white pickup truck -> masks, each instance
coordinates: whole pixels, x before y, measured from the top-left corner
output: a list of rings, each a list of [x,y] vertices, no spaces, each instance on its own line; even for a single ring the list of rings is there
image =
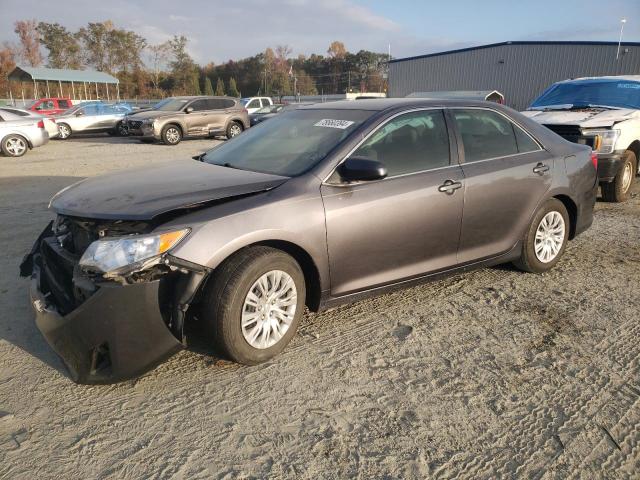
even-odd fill
[[[523,114],[537,121],[571,142],[589,145],[598,156],[598,173],[603,197],[606,201],[621,202],[629,198],[631,188],[639,171],[640,147],[640,75],[579,78],[555,83],[539,96]]]

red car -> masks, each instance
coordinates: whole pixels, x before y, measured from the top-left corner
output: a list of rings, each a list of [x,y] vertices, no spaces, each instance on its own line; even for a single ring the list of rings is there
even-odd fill
[[[43,115],[53,115],[58,114],[70,108],[73,104],[70,98],[59,98],[56,97],[52,98],[43,98],[35,100],[33,104],[28,109]]]

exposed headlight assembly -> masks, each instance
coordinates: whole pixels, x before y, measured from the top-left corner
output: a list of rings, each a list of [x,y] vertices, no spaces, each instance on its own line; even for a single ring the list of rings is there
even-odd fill
[[[98,240],[91,243],[80,259],[80,265],[86,268],[103,272],[109,272],[163,254],[175,246],[189,233],[189,228],[175,231],[146,235],[137,235],[108,239]]]
[[[616,142],[620,134],[620,130],[616,129],[582,129],[582,135],[595,137],[593,151],[599,153],[608,154],[614,151]]]

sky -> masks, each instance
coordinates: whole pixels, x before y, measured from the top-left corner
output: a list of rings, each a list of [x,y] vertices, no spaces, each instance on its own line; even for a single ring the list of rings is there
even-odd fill
[[[340,40],[351,52],[363,49],[386,53],[390,44],[392,57],[397,58],[510,40],[569,40],[618,41],[622,17],[626,18],[623,41],[640,42],[640,0],[532,0],[456,0],[444,1],[392,0],[236,0],[232,1],[208,0],[64,0],[60,1],[16,0],[0,0],[0,42],[17,42],[12,25],[17,20],[34,18],[40,21],[57,22],[74,31],[89,22],[111,19],[118,27],[133,30],[146,38],[149,43],[160,43],[176,35],[185,35],[189,40],[189,53],[201,64],[244,58],[262,51],[269,46],[290,45],[294,55],[316,53],[324,55],[331,41]]]

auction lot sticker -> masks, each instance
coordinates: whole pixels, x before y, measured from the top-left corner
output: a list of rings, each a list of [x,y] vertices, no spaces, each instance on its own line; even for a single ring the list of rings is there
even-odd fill
[[[355,122],[352,121],[332,119],[323,119],[319,121],[313,126],[333,128],[342,129],[346,129]]]

